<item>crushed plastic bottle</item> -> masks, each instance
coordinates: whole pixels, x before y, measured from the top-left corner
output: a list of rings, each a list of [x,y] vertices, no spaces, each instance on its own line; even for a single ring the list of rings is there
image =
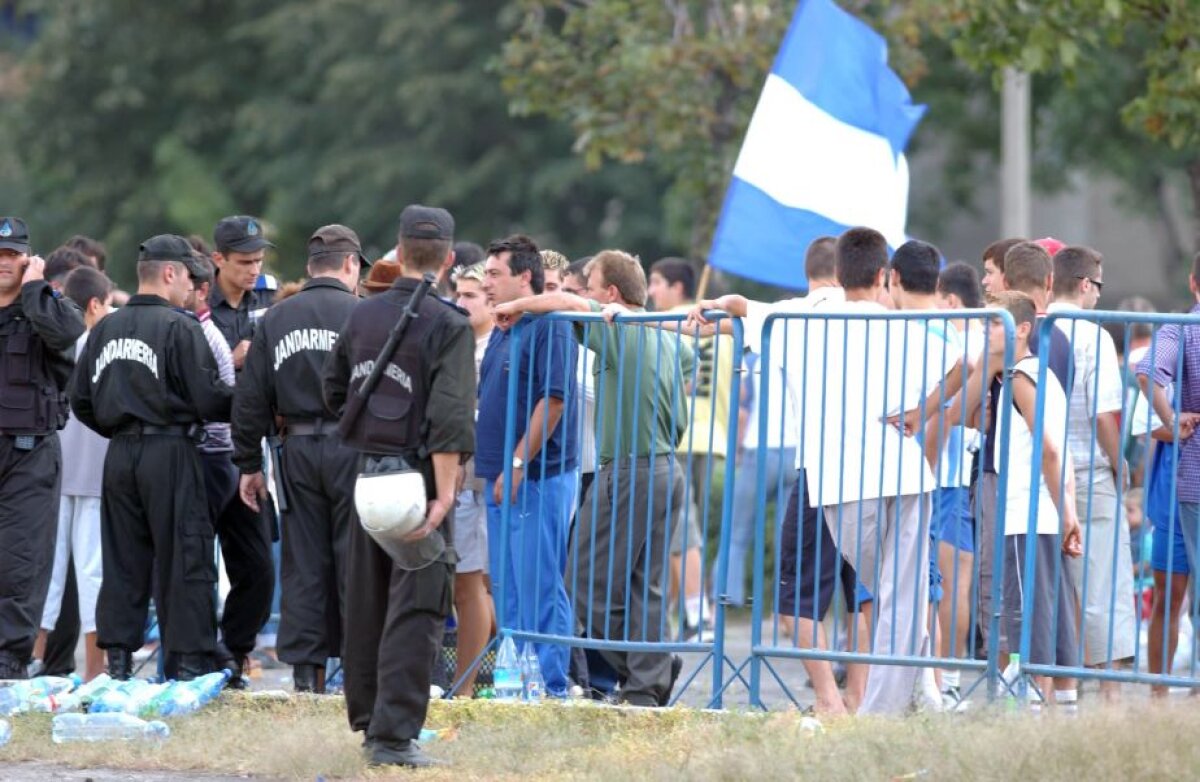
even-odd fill
[[[8,715],[26,712],[32,710],[36,707],[40,710],[48,711],[46,704],[52,704],[54,698],[75,688],[79,682],[78,677],[52,677],[46,676],[15,682],[8,686],[0,689],[0,715]]]
[[[59,714],[52,719],[52,740],[56,743],[83,741],[90,742],[116,740],[164,740],[170,736],[170,729],[165,723],[158,721],[147,722],[131,715],[123,713],[91,713],[87,714]]]
[[[521,659],[521,675],[523,687],[522,694],[524,701],[530,703],[540,703],[545,695],[545,683],[540,666],[540,662],[533,644],[528,642],[524,648]]]
[[[137,713],[144,717],[157,716],[166,717],[180,716],[193,713],[217,697],[230,677],[232,672],[226,669],[219,672],[203,675],[193,680],[181,682],[173,681],[164,686],[162,690],[156,693],[154,698],[144,703]]]
[[[517,701],[522,696],[522,683],[520,663],[518,658],[515,644],[511,637],[505,637],[501,643],[496,659],[493,671],[493,679],[496,701]]]

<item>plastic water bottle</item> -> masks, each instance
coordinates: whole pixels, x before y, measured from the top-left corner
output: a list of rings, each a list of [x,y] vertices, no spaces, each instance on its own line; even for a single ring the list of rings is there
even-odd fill
[[[165,723],[158,721],[147,722],[131,715],[123,713],[98,713],[96,714],[63,714],[55,716],[52,721],[52,740],[56,743],[64,743],[77,741],[140,740],[163,740],[169,737],[170,729]]]
[[[232,673],[227,669],[220,672],[207,674],[190,681],[169,683],[149,701],[144,704],[137,713],[144,717],[151,716],[180,716],[193,713],[214,699],[218,696]]]
[[[5,746],[11,740],[12,734],[12,728],[10,723],[6,720],[0,719],[0,747]]]
[[[63,677],[35,677],[37,678],[15,682],[7,687],[0,689],[0,715],[8,715],[28,711],[37,703],[39,710],[50,710],[43,705],[46,699],[68,692],[78,684],[78,679]]]
[[[517,701],[522,695],[522,684],[521,671],[515,644],[511,637],[505,637],[501,643],[496,659],[493,671],[494,688],[496,700],[505,701]]]
[[[523,699],[530,703],[540,703],[545,693],[545,682],[540,667],[540,661],[532,643],[527,643],[522,654],[521,663],[521,670],[523,686]]]
[[[1006,706],[1011,711],[1017,709],[1017,699],[1019,691],[1019,684],[1021,675],[1020,658],[1019,653],[1013,653],[1009,654],[1009,663],[1003,673],[1003,677],[1006,684]]]

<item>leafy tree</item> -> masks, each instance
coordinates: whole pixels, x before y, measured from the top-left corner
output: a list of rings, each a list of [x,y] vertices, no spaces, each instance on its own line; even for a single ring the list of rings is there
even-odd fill
[[[1053,176],[1078,165],[1107,171],[1124,182],[1139,201],[1161,206],[1165,180],[1172,172],[1185,171],[1190,185],[1195,234],[1188,240],[1175,237],[1180,256],[1200,244],[1200,3],[1184,0],[1059,0],[1034,4],[1019,0],[913,0],[901,4],[892,29],[906,29],[909,42],[919,41],[922,29],[948,41],[956,57],[979,72],[998,76],[1008,66],[1050,78],[1058,87],[1038,109],[1044,132],[1038,132],[1039,168]]]
[[[11,206],[29,216],[38,236],[57,240],[80,231],[106,239],[119,276],[129,281],[137,242],[150,234],[170,231],[208,235],[216,219],[233,211],[262,215],[280,249],[275,266],[286,276],[301,274],[306,238],[316,226],[337,220],[356,228],[369,248],[381,253],[394,242],[395,220],[405,202],[444,204],[456,214],[459,236],[482,242],[516,229],[531,232],[544,243],[576,256],[610,243],[661,254],[675,249],[662,237],[661,178],[648,168],[614,167],[591,173],[571,149],[571,133],[551,120],[510,118],[497,76],[487,70],[506,22],[504,2],[445,3],[438,0],[337,0],[186,0],[150,4],[128,0],[27,0],[19,10],[40,20],[36,37],[26,46],[0,42],[14,59],[20,83],[0,106],[0,123],[20,151],[18,176],[26,183]]]
[[[667,198],[670,235],[687,244],[694,256],[705,256],[728,178],[759,91],[795,3],[781,0],[671,0],[651,3],[628,0],[593,0],[581,3],[564,0],[517,0],[520,19],[515,32],[503,47],[500,65],[513,110],[520,115],[543,114],[568,121],[575,132],[575,146],[592,169],[609,159],[630,163],[649,162],[672,178]]]

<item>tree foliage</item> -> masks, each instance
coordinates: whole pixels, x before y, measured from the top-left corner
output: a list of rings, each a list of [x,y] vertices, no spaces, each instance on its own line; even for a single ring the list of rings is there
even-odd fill
[[[570,131],[549,119],[512,119],[489,63],[494,56],[507,3],[496,0],[456,3],[425,0],[176,0],[168,4],[127,0],[36,0],[19,6],[39,19],[38,35],[14,54],[22,75],[13,100],[0,102],[0,116],[18,149],[23,187],[14,204],[30,216],[38,236],[60,239],[79,231],[104,237],[126,280],[138,241],[151,234],[169,231],[209,234],[216,219],[233,211],[261,215],[272,227],[283,274],[300,274],[306,238],[317,225],[337,221],[351,225],[376,252],[395,242],[395,219],[406,202],[438,203],[453,210],[461,237],[481,242],[520,228],[574,256],[614,243],[652,253],[674,250],[661,237],[660,178],[647,168],[611,166],[594,173],[572,152]]]
[[[669,175],[673,183],[668,199],[671,235],[685,239],[693,254],[704,255],[746,124],[795,3],[778,0],[669,0],[665,2],[638,2],[634,0],[518,0],[519,24],[502,51],[501,68],[513,110],[520,115],[543,114],[568,121],[575,132],[575,147],[593,169],[609,159],[625,162],[648,162]]]

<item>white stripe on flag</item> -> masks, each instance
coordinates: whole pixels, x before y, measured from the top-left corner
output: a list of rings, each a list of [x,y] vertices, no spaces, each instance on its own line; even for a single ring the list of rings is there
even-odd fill
[[[824,112],[778,75],[769,75],[749,126],[733,175],[757,187],[784,206],[811,211],[848,226],[868,226],[880,231],[894,248],[906,241],[905,224],[908,189],[908,169],[904,155],[894,156],[887,139],[845,123]]]

